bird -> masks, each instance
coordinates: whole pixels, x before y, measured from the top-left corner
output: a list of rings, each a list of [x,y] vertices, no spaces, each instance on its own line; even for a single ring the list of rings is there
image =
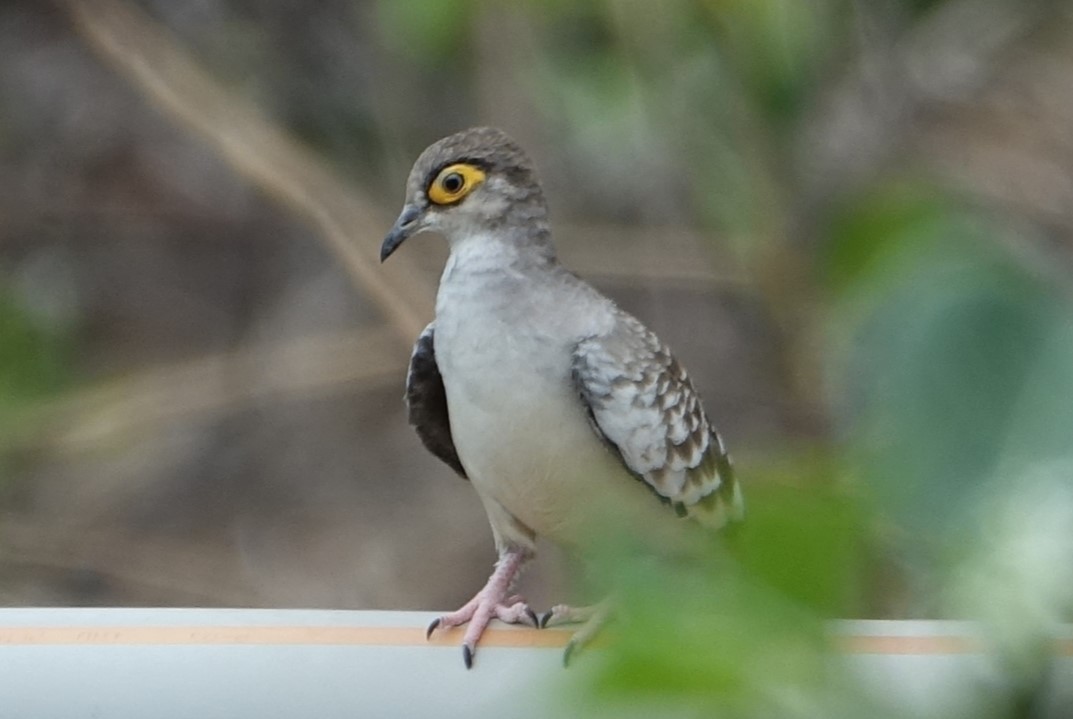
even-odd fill
[[[444,236],[450,248],[436,294],[435,316],[416,340],[407,372],[405,392],[408,419],[424,447],[472,485],[491,525],[497,558],[487,583],[463,607],[434,619],[426,631],[465,625],[461,647],[466,668],[472,667],[479,640],[492,619],[538,627],[585,620],[569,642],[564,659],[593,636],[609,612],[606,602],[588,608],[557,605],[540,617],[512,589],[522,569],[535,557],[537,536],[584,554],[605,527],[647,528],[685,521],[716,529],[743,518],[744,500],[724,441],[706,414],[689,375],[665,344],[641,322],[559,262],[552,239],[547,200],[527,152],[502,130],[477,126],[440,139],[421,152],[408,176],[403,209],[381,244],[380,260],[385,261],[408,239],[427,230]]]

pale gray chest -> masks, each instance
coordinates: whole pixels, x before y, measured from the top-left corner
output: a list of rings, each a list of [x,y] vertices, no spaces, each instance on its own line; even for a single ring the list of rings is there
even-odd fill
[[[491,411],[500,406],[508,405],[512,396],[564,387],[570,380],[571,347],[576,341],[556,318],[544,292],[511,276],[456,275],[441,283],[437,304],[437,360],[449,394],[457,402],[476,403]]]
[[[436,354],[447,397],[454,446],[477,492],[539,534],[574,542],[586,521],[579,507],[604,506],[626,488],[627,495],[635,486],[595,433],[571,375],[574,349],[581,338],[603,332],[613,320],[613,307],[587,287],[561,275],[526,277],[509,272],[465,272],[449,264],[437,295]]]

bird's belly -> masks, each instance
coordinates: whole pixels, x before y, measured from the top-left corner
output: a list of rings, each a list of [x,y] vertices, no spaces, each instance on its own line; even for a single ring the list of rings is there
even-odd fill
[[[568,373],[554,379],[533,371],[514,374],[515,380],[508,385],[494,381],[503,373],[486,372],[477,386],[445,378],[454,443],[476,491],[487,501],[491,498],[538,535],[569,544],[584,543],[592,532],[618,518],[662,510],[657,500],[632,477],[592,429],[578,397],[573,393]]]
[[[577,338],[596,330],[576,317],[538,304],[547,297],[505,292],[502,288],[485,291],[482,277],[450,277],[450,262],[437,301],[436,355],[447,396],[453,443],[469,478],[487,507],[492,501],[536,533],[562,543],[579,544],[604,523],[622,517],[664,520],[671,515],[639,480],[634,478],[592,428],[571,376],[572,351]],[[501,525],[495,529],[501,535],[511,530]],[[494,526],[499,512],[488,511]]]

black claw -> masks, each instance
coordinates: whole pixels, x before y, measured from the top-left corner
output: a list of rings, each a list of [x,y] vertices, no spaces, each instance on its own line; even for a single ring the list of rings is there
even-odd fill
[[[578,646],[575,641],[571,640],[566,646],[563,655],[563,664],[564,668],[569,668],[570,661]]]
[[[442,618],[438,617],[428,625],[426,632],[426,641],[430,638],[432,634],[440,625]]]
[[[539,628],[546,628],[548,623],[552,617],[553,613],[550,609],[540,616]]]
[[[465,644],[462,646],[463,654],[463,659],[465,666],[467,670],[472,668],[473,663],[474,651],[469,645]]]
[[[540,622],[537,616],[534,611],[530,608],[526,607],[526,613],[532,624],[536,628],[541,628]]]

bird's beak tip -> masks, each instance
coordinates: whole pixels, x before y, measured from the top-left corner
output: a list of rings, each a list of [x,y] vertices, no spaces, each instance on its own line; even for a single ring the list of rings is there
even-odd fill
[[[411,205],[407,205],[383,241],[380,252],[380,260],[382,264],[406,239],[419,230],[418,220],[421,214],[419,209]]]
[[[393,254],[396,250],[412,233],[409,228],[400,227],[397,223],[384,239],[380,249],[380,260],[382,264],[387,258]]]

